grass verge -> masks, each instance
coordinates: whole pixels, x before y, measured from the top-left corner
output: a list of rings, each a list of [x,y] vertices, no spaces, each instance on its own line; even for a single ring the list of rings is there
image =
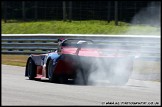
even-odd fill
[[[58,21],[37,21],[23,22],[19,22],[15,21],[8,23],[4,23],[3,20],[1,25],[2,29],[2,34],[43,34],[41,33],[46,34],[132,34],[143,35],[141,34],[150,35],[159,35],[160,33],[160,29],[156,27],[143,25],[132,25],[128,23],[123,22],[119,22],[119,26],[115,26],[115,22],[114,21],[106,22],[108,21],[91,20],[87,20],[85,21],[74,21],[70,22]]]
[[[7,55],[1,54],[1,56],[2,60],[1,58],[2,64],[9,65],[20,66],[25,67],[26,65],[27,58],[30,56],[26,55]]]

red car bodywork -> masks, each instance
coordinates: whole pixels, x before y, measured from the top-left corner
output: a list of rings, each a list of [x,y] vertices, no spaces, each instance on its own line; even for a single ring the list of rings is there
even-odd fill
[[[52,71],[55,72],[55,75],[59,76],[63,75],[67,77],[68,78],[75,78],[75,75],[77,71],[77,69],[81,69],[86,72],[89,70],[89,66],[96,66],[98,65],[94,63],[95,61],[93,60],[98,59],[100,59],[102,61],[101,59],[103,59],[107,61],[114,59],[122,59],[130,56],[127,55],[118,53],[116,49],[104,48],[97,47],[95,48],[89,47],[85,47],[67,46],[61,46],[61,50],[59,54],[60,54],[61,58],[57,61],[57,65],[56,65],[54,70]],[[41,65],[42,64],[35,64],[36,66],[36,74],[34,78],[48,78],[48,63],[49,65],[48,59],[45,64],[45,66]],[[49,54],[43,54],[39,55],[32,55],[34,62],[36,63],[36,61],[39,63],[40,63],[41,59],[48,55]],[[131,56],[130,58],[128,58],[132,60],[127,63],[128,67],[130,67],[130,72],[132,69],[133,61]],[[30,76],[28,75],[30,74],[26,73],[30,71],[27,71],[28,61],[27,64],[26,69],[25,76]],[[116,51],[116,52],[111,53],[111,51]],[[55,53],[57,52],[52,52]],[[37,57],[39,58],[36,58]]]

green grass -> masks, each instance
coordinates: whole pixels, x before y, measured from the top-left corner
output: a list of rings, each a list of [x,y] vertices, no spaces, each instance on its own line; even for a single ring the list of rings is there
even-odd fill
[[[159,35],[160,33],[160,29],[156,27],[149,26],[143,25],[133,25],[123,22],[119,22],[119,26],[115,26],[114,21],[109,22],[109,23],[106,21],[90,20],[86,20],[88,21],[74,21],[70,22],[58,21],[37,21],[25,22],[21,22],[13,21],[9,23],[5,23],[2,21],[1,20],[2,24],[2,34],[42,34],[40,33],[47,34],[140,34],[154,35]]]
[[[20,66],[25,67],[26,65],[27,57],[28,59],[29,55],[9,55],[1,54],[2,61],[1,59],[2,63],[2,64],[9,65]]]

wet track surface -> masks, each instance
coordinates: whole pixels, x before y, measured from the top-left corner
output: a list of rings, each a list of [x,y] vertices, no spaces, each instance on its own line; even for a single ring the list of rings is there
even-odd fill
[[[152,81],[147,81],[139,80],[135,79],[135,78],[137,74],[133,74],[127,84],[122,86],[117,86],[109,84],[107,81],[97,81],[96,85],[90,85],[86,86],[78,85],[68,84],[61,84],[51,83],[47,80],[28,80],[28,78],[24,76],[24,72],[25,68],[23,67],[11,66],[6,65],[2,65],[2,73],[1,71],[2,77],[2,86],[1,97],[2,105],[56,105],[132,105],[130,104],[139,105],[161,105],[161,99],[160,82]]]

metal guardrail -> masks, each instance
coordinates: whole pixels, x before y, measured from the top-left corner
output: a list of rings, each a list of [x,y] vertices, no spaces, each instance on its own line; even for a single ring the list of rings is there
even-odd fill
[[[139,35],[97,35],[77,34],[2,34],[1,47],[2,48],[1,53],[4,54],[37,54],[46,53],[50,50],[52,50],[56,49],[58,45],[57,43],[57,39],[60,38],[80,38],[89,39],[93,40],[96,44],[98,44],[102,46],[113,47],[122,47],[128,50],[130,54],[139,54],[140,56],[139,58],[151,60],[160,60],[160,36],[149,36],[143,35],[145,36]]]

